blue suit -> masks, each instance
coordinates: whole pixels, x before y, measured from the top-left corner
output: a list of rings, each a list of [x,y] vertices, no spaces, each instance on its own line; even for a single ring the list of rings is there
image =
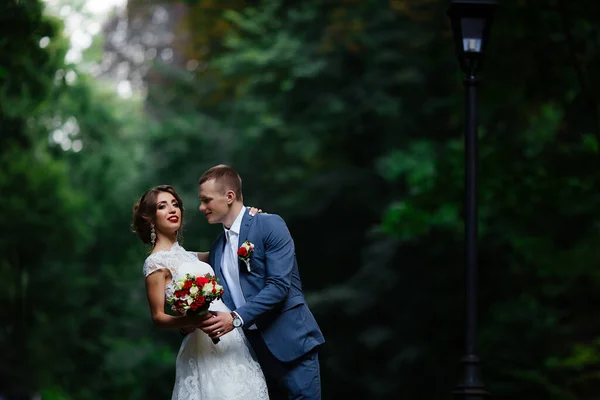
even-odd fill
[[[238,313],[244,322],[245,332],[253,347],[268,379],[284,386],[289,398],[301,398],[320,399],[319,369],[316,347],[324,343],[324,338],[314,317],[307,305],[302,290],[293,240],[285,223],[280,216],[273,214],[258,214],[252,217],[247,209],[240,225],[239,246],[247,240],[255,245],[250,260],[250,273],[243,261],[238,260],[240,285],[247,304],[236,309],[222,273],[221,264],[225,241],[224,233],[220,235],[213,244],[210,251],[210,263],[224,288],[223,300],[228,307]],[[258,330],[248,330],[254,323]]]

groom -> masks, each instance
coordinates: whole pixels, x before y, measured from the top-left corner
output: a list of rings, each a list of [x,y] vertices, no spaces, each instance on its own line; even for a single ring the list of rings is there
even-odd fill
[[[205,320],[200,328],[211,337],[218,338],[235,329],[243,329],[256,354],[268,382],[271,399],[287,398],[292,399],[321,399],[320,377],[317,347],[324,343],[324,338],[306,302],[302,290],[293,240],[283,219],[277,215],[264,213],[251,216],[242,202],[242,180],[234,169],[225,165],[217,165],[204,173],[199,181],[200,208],[210,224],[222,223],[224,231],[211,246],[209,261],[225,289],[223,300],[233,313],[217,312],[216,317]],[[249,264],[238,258],[238,250],[246,241],[255,246],[249,255]]]

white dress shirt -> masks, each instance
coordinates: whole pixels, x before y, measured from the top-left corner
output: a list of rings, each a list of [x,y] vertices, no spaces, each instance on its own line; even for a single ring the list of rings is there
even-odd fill
[[[242,209],[229,229],[224,226],[225,236],[226,242],[222,258],[222,270],[223,276],[227,283],[230,295],[237,309],[246,303],[241,287],[239,277],[239,271],[240,271],[237,253],[239,246],[239,238],[242,220],[247,208],[242,205]],[[249,329],[256,329],[256,325],[252,325]]]

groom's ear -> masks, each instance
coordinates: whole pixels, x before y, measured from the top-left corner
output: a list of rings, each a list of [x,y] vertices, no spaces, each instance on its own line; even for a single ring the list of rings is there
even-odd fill
[[[232,205],[234,201],[235,203],[236,197],[235,193],[233,190],[229,190],[226,192],[227,204],[230,205]]]

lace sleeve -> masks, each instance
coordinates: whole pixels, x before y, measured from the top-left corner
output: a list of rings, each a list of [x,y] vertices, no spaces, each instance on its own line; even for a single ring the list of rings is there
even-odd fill
[[[144,278],[145,278],[151,274],[161,269],[165,269],[169,270],[167,266],[157,260],[153,259],[152,257],[148,257],[145,261],[143,267],[143,272]]]

